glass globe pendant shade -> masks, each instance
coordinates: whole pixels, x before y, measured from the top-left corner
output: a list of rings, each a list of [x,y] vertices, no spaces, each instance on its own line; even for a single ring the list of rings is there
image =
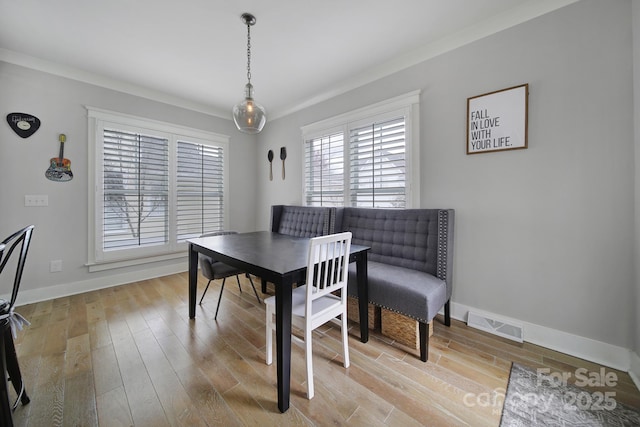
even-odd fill
[[[252,96],[253,86],[248,82],[245,87],[246,96],[244,100],[233,107],[233,117],[236,127],[242,132],[250,134],[257,134],[262,130],[266,122],[266,114],[265,110],[261,105],[254,101]]]

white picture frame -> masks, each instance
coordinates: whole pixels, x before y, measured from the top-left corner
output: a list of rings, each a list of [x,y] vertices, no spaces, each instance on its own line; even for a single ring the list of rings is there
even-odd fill
[[[528,84],[520,85],[468,98],[467,103],[467,154],[474,154],[498,151],[524,149],[528,148],[527,130],[528,126]]]

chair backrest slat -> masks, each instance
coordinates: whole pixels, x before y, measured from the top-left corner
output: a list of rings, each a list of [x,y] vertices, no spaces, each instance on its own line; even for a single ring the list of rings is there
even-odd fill
[[[349,255],[351,243],[351,232],[344,232],[325,236],[315,237],[310,240],[307,274],[307,303],[310,307],[312,301],[330,293],[340,290],[346,286],[348,275],[347,271]]]

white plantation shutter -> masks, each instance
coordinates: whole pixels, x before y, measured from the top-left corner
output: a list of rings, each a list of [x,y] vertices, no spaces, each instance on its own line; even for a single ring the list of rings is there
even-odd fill
[[[203,233],[221,230],[223,226],[224,179],[223,148],[182,141],[177,142],[177,241],[180,242],[193,237],[197,237]]]
[[[304,145],[304,191],[303,200],[306,206],[338,206],[403,209],[419,206],[419,158],[420,144],[418,139],[419,131],[419,114],[420,92],[415,91],[304,126],[301,129]]]
[[[168,240],[168,195],[169,191],[168,172],[168,140],[161,137],[105,128],[103,134],[103,193],[102,250],[109,251],[165,244]]]
[[[355,128],[350,130],[349,150],[350,172],[350,207],[406,208],[406,154],[405,121],[404,116]]]
[[[342,131],[324,136],[318,137],[305,141],[305,202],[307,206],[344,206],[344,140]]]
[[[228,136],[144,118],[87,107],[90,140],[88,145],[89,157],[92,161],[90,168],[94,173],[89,175],[89,219],[88,264],[90,272],[186,257],[188,244],[187,240],[207,232],[226,229],[227,223],[227,166]]]

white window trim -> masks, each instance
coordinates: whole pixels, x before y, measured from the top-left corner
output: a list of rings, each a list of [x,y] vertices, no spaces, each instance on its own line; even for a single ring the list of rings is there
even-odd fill
[[[228,228],[229,213],[228,194],[228,158],[229,136],[168,123],[151,119],[110,111],[85,105],[88,117],[88,163],[89,167],[88,180],[88,260],[86,264],[91,272],[137,265],[180,258],[186,258],[188,243],[175,243],[175,230],[170,230],[170,240],[169,249],[164,249],[156,254],[134,258],[115,256],[109,259],[102,259],[98,256],[96,243],[99,233],[99,221],[95,221],[99,201],[96,196],[101,184],[98,177],[102,175],[102,154],[98,147],[98,142],[102,136],[103,123],[115,123],[121,126],[131,126],[137,129],[147,129],[156,134],[165,132],[170,140],[170,146],[180,139],[185,139],[192,142],[222,146],[224,151],[224,166],[223,173],[225,201],[223,208],[224,216],[224,229]],[[169,215],[175,219],[175,203],[176,197],[175,190],[170,185],[169,200]],[[176,162],[176,150],[169,150],[169,170],[175,174]]]
[[[389,117],[397,113],[404,114],[406,121],[405,136],[407,141],[406,152],[407,183],[406,192],[406,209],[420,207],[420,132],[419,123],[420,89],[411,92],[323,120],[302,126],[301,130],[303,146],[306,140],[319,137],[336,132],[343,132],[345,140],[345,159],[348,159],[348,151],[349,129],[358,125]],[[350,164],[345,160],[344,172],[345,176],[345,204],[350,200],[349,170]],[[303,147],[301,164],[302,170],[301,176],[305,177],[305,151]],[[306,200],[305,188],[303,184],[302,189],[302,201]]]

